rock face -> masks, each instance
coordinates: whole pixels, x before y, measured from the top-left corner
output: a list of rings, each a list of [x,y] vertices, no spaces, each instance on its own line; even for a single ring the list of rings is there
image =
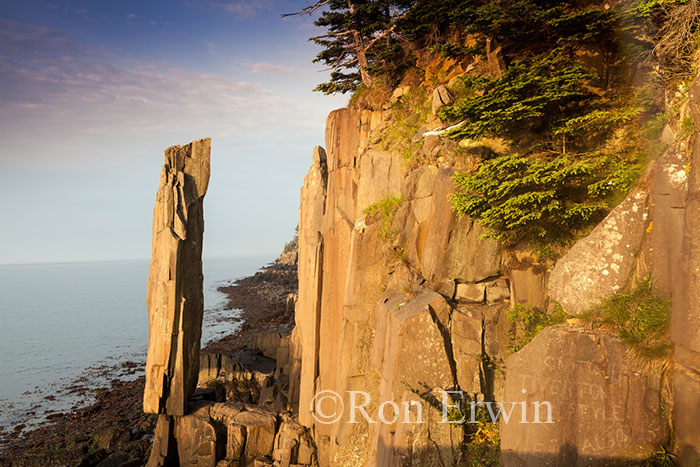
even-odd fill
[[[677,143],[648,169],[638,187],[593,230],[556,263],[521,245],[507,251],[497,242],[484,238],[484,228],[469,218],[455,216],[451,204],[455,167],[442,162],[442,155],[413,168],[380,142],[391,121],[387,112],[341,109],[328,115],[325,150],[315,148],[312,166],[301,190],[299,233],[299,294],[295,315],[296,326],[284,358],[293,363],[289,384],[299,383],[299,421],[312,432],[321,466],[454,465],[475,460],[464,458],[465,431],[440,420],[440,413],[430,403],[443,389],[460,389],[473,401],[550,401],[558,418],[556,424],[518,424],[516,414],[501,430],[503,465],[588,465],[593,462],[640,461],[669,441],[664,399],[669,380],[652,371],[643,372],[628,359],[626,346],[608,331],[569,324],[547,328],[518,352],[509,354],[515,329],[505,311],[518,302],[547,314],[557,300],[569,314],[579,314],[650,274],[659,293],[674,299],[673,332],[676,356],[673,384],[675,429],[688,460],[699,454],[700,428],[696,418],[700,388],[700,327],[694,305],[699,284],[692,283],[697,219],[692,199],[686,201],[685,148]],[[348,408],[353,390],[368,395],[366,410],[371,419],[381,413],[380,404],[387,401],[420,405],[426,423],[375,423],[343,412],[334,423],[320,423],[314,397],[322,391],[334,391]],[[413,139],[418,154],[432,154],[432,148],[448,148],[438,133],[418,131]],[[380,216],[365,214],[369,205],[394,207]],[[499,48],[491,44],[492,73],[498,75]],[[259,343],[272,354],[277,344],[268,336]],[[443,89],[434,92],[436,106],[445,105]],[[683,259],[684,269],[674,268]],[[470,159],[459,162],[469,168]]]
[[[149,340],[146,371],[146,385],[144,395],[144,412],[176,416],[185,414],[187,402],[197,385],[203,304],[203,280],[201,258],[204,225],[203,210],[203,199],[207,190],[210,173],[210,156],[211,140],[207,138],[182,146],[172,146],[165,151],[165,163],[162,169],[153,218],[153,249],[147,291],[147,301],[149,317]]]
[[[604,462],[609,465],[615,461],[642,461],[667,439],[667,431],[658,403],[660,399],[659,374],[643,375],[626,357],[627,352],[624,344],[616,337],[605,333],[588,331],[579,326],[557,325],[544,330],[528,345],[506,359],[507,373],[505,388],[506,412],[513,408],[510,420],[501,419],[502,453],[502,466],[581,466]]]
[[[698,414],[700,407],[700,237],[700,159],[700,141],[696,130],[695,141],[689,165],[687,196],[685,202],[683,234],[673,294],[673,307],[671,327],[671,336],[674,343],[674,353],[677,364],[674,369],[673,418],[678,447],[679,460],[685,465],[700,465],[700,418]],[[690,112],[696,129],[700,127],[700,82],[696,79],[689,92]]]
[[[160,416],[148,465],[153,466],[179,465],[184,466],[216,467],[227,466],[243,467],[265,465],[288,466],[312,466],[316,460],[312,441],[305,429],[287,414],[279,415],[270,409],[248,404],[234,403],[197,402],[190,406],[190,413],[182,417]]]
[[[438,112],[443,106],[452,104],[454,102],[454,98],[451,92],[443,85],[439,85],[433,92],[432,111],[432,115],[437,115]]]
[[[502,381],[485,362],[501,359],[507,332],[505,313],[510,297],[508,282],[502,271],[499,243],[481,238],[485,230],[467,218],[456,218],[448,198],[454,191],[452,168],[423,167],[407,172],[400,156],[371,143],[387,123],[385,113],[344,109],[332,112],[327,121],[326,151],[314,149],[313,163],[301,190],[299,233],[299,295],[295,316],[296,323],[289,358],[300,363],[299,421],[313,431],[321,466],[392,465],[456,465],[459,461],[463,430],[441,422],[441,412],[428,403],[435,391],[466,385],[470,393],[489,398],[502,391]],[[376,419],[382,400],[421,404],[426,424],[374,424],[360,417],[357,423],[346,423],[351,415],[345,412],[336,424],[317,423],[311,404],[319,391],[336,391],[349,406],[350,391],[365,391],[371,399],[366,412]],[[370,205],[393,197],[401,200],[387,219],[368,218],[363,211]],[[479,292],[463,299],[462,292],[473,289]],[[483,340],[485,327],[488,331],[488,343]],[[427,138],[423,146],[437,144]],[[486,359],[485,352],[495,352]]]
[[[561,304],[568,313],[579,314],[598,304],[602,300],[621,290],[627,284],[649,223],[647,210],[648,194],[643,190],[633,192],[621,203],[585,238],[577,242],[556,264],[549,278],[548,288],[549,296]]]

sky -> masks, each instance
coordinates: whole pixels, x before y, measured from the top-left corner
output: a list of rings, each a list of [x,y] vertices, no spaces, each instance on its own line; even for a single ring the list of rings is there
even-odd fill
[[[306,38],[319,33],[310,16],[279,17],[306,4],[296,0],[121,0],[10,0],[0,3],[0,186],[0,264],[135,259],[150,258],[152,212],[165,148],[204,137],[212,137],[211,180],[205,203],[204,258],[277,254],[294,233],[298,217],[299,190],[310,165],[313,146],[324,145],[324,128],[327,112],[345,105],[347,96],[325,96],[311,90],[329,74],[311,60],[320,50]]]

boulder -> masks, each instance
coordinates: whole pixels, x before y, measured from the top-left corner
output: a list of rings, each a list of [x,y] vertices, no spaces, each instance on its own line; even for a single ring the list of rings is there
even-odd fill
[[[93,439],[94,444],[98,448],[103,448],[109,450],[114,448],[117,446],[127,443],[131,440],[131,432],[122,426],[114,425],[95,432]]]
[[[225,392],[225,400],[235,401],[253,404],[261,404],[265,402],[262,396],[273,389],[272,378],[275,372],[275,361],[265,356],[258,349],[246,349],[242,351],[227,354],[221,353],[208,353],[201,355],[200,360],[199,384],[200,388],[218,389],[221,384]]]
[[[466,283],[464,284],[458,283],[456,287],[455,298],[456,300],[470,302],[476,302],[478,303],[485,302],[486,296],[486,285],[483,283]]]
[[[578,241],[556,264],[550,275],[548,282],[548,291],[550,297],[561,304],[566,312],[573,314],[583,313],[620,290],[627,284],[634,265],[636,257],[640,250],[648,222],[647,204],[648,196],[646,191],[638,190],[631,193],[586,237]]]
[[[289,467],[292,465],[312,465],[314,462],[314,450],[313,443],[305,428],[300,425],[297,421],[287,416],[283,421],[280,426],[274,441],[273,456],[273,460],[277,463],[279,467]]]
[[[408,95],[411,89],[410,86],[405,85],[401,86],[400,86],[393,90],[391,98],[391,103],[392,105],[399,101],[403,96]]]
[[[189,405],[189,415],[172,417],[161,415],[154,436],[154,443],[148,463],[149,467],[169,466],[177,458],[180,465],[217,466],[222,465],[249,466],[261,459],[284,459],[286,451],[293,451],[293,461],[303,464],[312,464],[313,446],[305,432],[297,422],[287,414],[280,428],[283,432],[277,433],[277,414],[270,409],[241,403],[213,403],[209,401],[202,401]]]
[[[440,85],[433,91],[432,110],[432,115],[437,115],[437,113],[441,107],[452,104],[454,102],[454,98],[451,92],[444,85]]]
[[[170,415],[184,415],[188,400],[197,386],[203,303],[203,279],[201,259],[204,224],[203,213],[203,201],[209,182],[211,140],[207,138],[182,146],[173,146],[165,150],[165,163],[162,169],[153,218],[153,249],[147,288],[147,304],[149,319],[149,338],[143,406],[146,413],[164,413]]]
[[[227,451],[231,457],[242,451],[244,462],[249,464],[259,457],[272,456],[276,429],[277,416],[272,410],[257,406],[237,403],[217,403],[212,406],[210,411],[211,417],[223,426],[232,427],[228,441],[232,444],[227,446]],[[246,440],[243,448],[242,439]]]
[[[282,342],[283,335],[277,332],[260,332],[255,334],[255,348],[260,350],[266,357],[274,359],[277,355],[277,350]]]
[[[236,424],[243,425],[246,431],[246,439],[244,453],[244,460],[249,463],[259,457],[265,457],[273,455],[274,442],[276,429],[276,417],[274,413],[270,411],[266,411],[253,406],[235,416],[233,420]]]
[[[216,467],[217,461],[217,443],[224,440],[222,433],[218,433],[209,416],[209,406],[205,405],[191,415],[179,417],[174,417],[174,434],[177,444],[178,459],[181,466],[189,466]]]
[[[629,351],[619,338],[604,331],[592,331],[579,326],[557,325],[542,330],[528,345],[505,360],[507,367],[504,400],[506,412],[510,411],[510,419],[501,418],[502,466],[559,466],[608,465],[615,462],[640,461],[646,458],[668,439],[668,432],[659,406],[660,390],[659,374],[642,372],[627,356]]]

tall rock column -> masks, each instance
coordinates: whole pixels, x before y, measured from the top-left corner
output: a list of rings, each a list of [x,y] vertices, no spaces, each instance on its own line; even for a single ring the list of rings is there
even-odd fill
[[[680,465],[695,466],[700,465],[700,387],[700,195],[700,135],[696,130],[695,143],[689,165],[688,190],[682,247],[673,297],[673,307],[671,323],[671,335],[674,345],[675,362],[673,381],[673,422]],[[700,80],[696,80],[689,90],[689,103],[692,119],[696,129],[700,127]]]
[[[296,308],[302,312],[295,313],[296,326],[294,331],[298,340],[300,365],[299,384],[303,390],[299,396],[299,415],[301,423],[310,427],[313,422],[309,408],[314,394],[315,382],[318,376],[318,358],[320,311],[320,298],[322,291],[321,275],[323,271],[323,238],[321,233],[326,201],[328,176],[327,155],[323,148],[318,146],[314,149],[312,166],[304,181],[301,191],[299,230],[299,255],[298,272],[300,291]]]
[[[162,169],[153,218],[152,256],[147,288],[147,303],[149,318],[149,337],[144,398],[144,412],[180,416],[186,413],[188,399],[196,388],[199,369],[199,355],[203,309],[202,241],[204,228],[203,199],[207,190],[210,174],[210,137],[181,146],[173,146],[165,150],[165,163]]]

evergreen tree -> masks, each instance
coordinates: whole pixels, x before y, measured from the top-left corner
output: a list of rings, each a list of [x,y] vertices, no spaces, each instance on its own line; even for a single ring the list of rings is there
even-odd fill
[[[324,63],[332,70],[330,82],[319,84],[316,89],[326,94],[353,91],[362,83],[370,89],[374,84],[377,67],[386,55],[386,51],[394,46],[396,41],[395,22],[413,3],[409,0],[321,0],[294,13],[282,15],[282,17],[303,14],[313,14],[316,10],[324,9],[314,24],[327,29],[327,33],[309,38],[324,48],[313,61]]]

